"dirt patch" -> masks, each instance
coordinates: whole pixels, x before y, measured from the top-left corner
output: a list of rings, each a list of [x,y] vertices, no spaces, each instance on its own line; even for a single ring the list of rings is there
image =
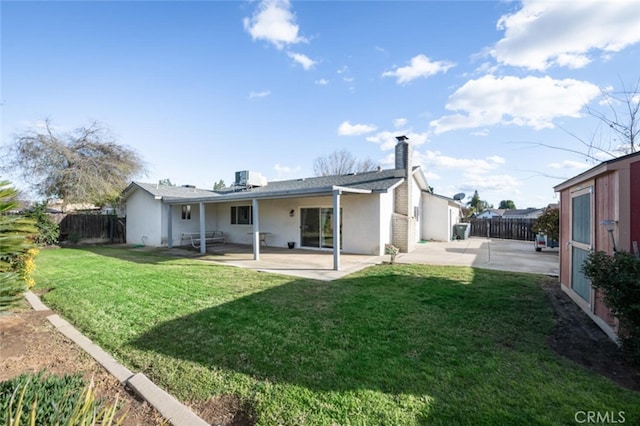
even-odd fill
[[[249,404],[237,396],[233,395],[222,395],[210,399],[204,402],[195,405],[193,409],[198,412],[201,417],[213,425],[236,426],[249,426],[255,424],[255,416],[253,411]]]
[[[640,368],[633,365],[627,361],[619,347],[563,292],[557,279],[548,279],[542,285],[554,312],[554,318],[556,322],[556,328],[548,340],[550,347],[557,353],[583,366],[592,372],[605,377],[626,388],[636,391],[640,390]]]
[[[123,405],[117,417],[122,413],[127,413],[123,425],[128,426],[168,424],[156,410],[127,389],[92,358],[65,336],[57,331],[45,317],[55,313],[51,311],[34,311],[26,307],[11,313],[0,315],[0,382],[8,380],[23,373],[45,371],[51,374],[61,375],[81,372],[89,380],[92,376],[96,386],[96,393],[99,398],[104,398],[108,401],[115,401],[116,397]],[[224,395],[194,405],[190,408],[204,420],[213,425],[228,426],[248,426],[255,424],[255,416],[250,406],[239,398],[231,395]]]
[[[50,374],[62,375],[80,372],[88,379],[93,377],[98,398],[104,398],[111,403],[117,399],[123,404],[116,418],[126,412],[126,417],[122,425],[126,426],[145,425],[161,425],[165,421],[154,408],[127,391],[118,381],[80,348],[54,328],[45,318],[54,312],[48,311],[37,312],[25,309],[14,313],[0,315],[0,382],[5,381],[24,373],[46,370]]]

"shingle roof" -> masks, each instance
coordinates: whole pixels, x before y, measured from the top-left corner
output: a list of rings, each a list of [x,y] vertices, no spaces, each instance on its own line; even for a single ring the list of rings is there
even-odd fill
[[[383,191],[388,189],[404,178],[404,171],[394,169],[384,170],[371,172],[351,174],[307,178],[270,182],[265,186],[246,189],[241,192],[259,193],[289,191],[316,189],[338,186],[376,191]],[[238,192],[232,188],[227,188],[228,192]],[[218,192],[222,194],[223,190]]]
[[[136,186],[155,196],[162,197],[166,202],[205,201],[218,200],[216,201],[246,199],[255,197],[262,198],[271,196],[280,197],[322,193],[330,193],[335,186],[377,192],[385,192],[403,181],[404,177],[404,171],[395,169],[362,173],[308,178],[269,182],[266,186],[249,188],[231,187],[216,191],[184,187],[173,187],[137,182],[132,183],[123,193],[126,197]]]
[[[154,196],[166,198],[189,198],[211,196],[218,196],[220,195],[210,190],[200,189],[188,186],[171,186],[137,182],[132,182],[123,192],[125,199],[137,186]]]

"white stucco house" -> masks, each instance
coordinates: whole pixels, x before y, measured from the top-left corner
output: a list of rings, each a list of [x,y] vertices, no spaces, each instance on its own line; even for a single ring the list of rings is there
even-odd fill
[[[220,231],[228,243],[253,244],[254,259],[259,259],[261,238],[270,246],[285,247],[291,242],[297,247],[322,250],[332,250],[334,255],[334,269],[338,269],[340,252],[359,254],[384,255],[385,244],[391,243],[403,252],[412,251],[419,240],[451,240],[453,224],[460,222],[460,206],[458,201],[431,193],[422,169],[411,165],[411,148],[405,136],[399,136],[395,151],[395,168],[363,173],[268,182],[263,179],[252,179],[251,173],[238,172],[234,186],[217,191],[199,189],[192,187],[175,187],[133,182],[123,192],[127,216],[126,243],[169,247],[191,244],[184,240],[184,233],[198,233],[204,241],[207,231]],[[203,254],[206,250],[206,244],[199,247]]]

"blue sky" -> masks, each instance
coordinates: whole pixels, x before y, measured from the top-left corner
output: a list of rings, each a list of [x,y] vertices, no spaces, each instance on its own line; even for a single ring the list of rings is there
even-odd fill
[[[13,135],[48,118],[61,133],[97,120],[108,126],[120,143],[136,150],[147,163],[149,174],[138,179],[149,183],[168,178],[174,183],[209,188],[220,179],[231,184],[236,170],[258,171],[272,181],[313,175],[313,159],[344,148],[359,158],[370,158],[384,168],[393,167],[393,136],[407,134],[414,148],[414,163],[421,165],[434,192],[448,196],[478,190],[480,197],[497,206],[502,199],[513,199],[519,208],[544,206],[556,201],[553,186],[595,164],[566,150],[586,151],[574,135],[615,148],[618,144],[584,108],[603,109],[601,92],[633,87],[640,77],[640,1],[475,2],[397,1],[262,1],[1,2],[1,144],[9,143]],[[540,144],[562,147],[567,150],[549,149]]]

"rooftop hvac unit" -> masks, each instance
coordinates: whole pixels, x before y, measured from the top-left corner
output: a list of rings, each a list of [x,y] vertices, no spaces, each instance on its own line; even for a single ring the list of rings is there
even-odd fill
[[[267,184],[266,178],[259,173],[251,171],[237,171],[235,174],[235,186],[248,186],[255,187],[266,186]]]

